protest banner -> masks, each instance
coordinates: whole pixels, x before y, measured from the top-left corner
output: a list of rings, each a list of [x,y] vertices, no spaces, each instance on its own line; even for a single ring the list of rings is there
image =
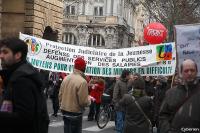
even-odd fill
[[[86,75],[97,76],[110,77],[114,77],[121,74],[123,69],[128,69],[134,73],[139,73],[142,75],[156,76],[159,75],[173,75],[175,71],[176,63],[176,58],[175,43],[167,43],[156,45],[137,47],[126,48],[118,49],[99,49],[91,47],[78,46],[59,43],[46,40],[23,34],[20,34],[20,39],[25,41],[28,45],[29,50],[28,54],[27,59],[31,64],[37,68],[42,69],[59,72],[72,73],[73,69],[74,60],[78,57],[84,58],[87,62]]]
[[[193,59],[197,64],[198,68],[200,68],[200,24],[195,24],[191,25],[177,25],[175,26],[176,34],[177,53],[178,59],[178,63],[179,69],[181,64],[185,59]],[[200,77],[200,71],[198,71],[198,77]]]

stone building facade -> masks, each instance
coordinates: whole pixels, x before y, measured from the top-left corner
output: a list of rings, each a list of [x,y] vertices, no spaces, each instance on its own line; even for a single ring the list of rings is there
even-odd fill
[[[146,12],[144,7],[143,5],[138,3],[135,10],[134,16],[135,20],[134,18],[134,24],[135,34],[136,32],[134,40],[132,44],[134,46],[140,46],[145,45],[144,37],[143,32],[143,31],[145,27],[149,22],[149,16],[147,12]]]
[[[0,38],[2,38],[14,36],[18,36],[20,32],[31,35],[39,37],[42,37],[44,30],[46,26],[51,26],[53,30],[58,30],[61,39],[61,35],[63,16],[63,4],[62,0],[0,0]]]
[[[117,48],[128,47],[132,46],[132,43],[135,35],[134,22],[135,0],[64,0],[64,12],[63,29],[62,31],[63,35],[62,39],[64,43],[78,45],[95,47],[110,48]]]

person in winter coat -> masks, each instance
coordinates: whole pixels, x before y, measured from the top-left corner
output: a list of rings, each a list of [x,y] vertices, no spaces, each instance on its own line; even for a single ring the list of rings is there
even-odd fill
[[[1,107],[3,96],[3,80],[0,74],[0,109]]]
[[[86,61],[83,59],[79,57],[74,62],[74,71],[70,75],[66,76],[61,84],[59,92],[59,102],[61,111],[62,111],[64,123],[64,133],[81,133],[82,131],[82,120],[83,112],[85,107],[90,105],[91,101],[88,92],[88,85],[86,79],[86,77],[84,73],[86,68]]]
[[[198,68],[199,68],[196,63],[192,60],[191,59],[187,59],[182,62],[180,71],[182,76],[182,83],[178,84],[175,88],[169,89],[166,93],[166,95],[160,110],[159,120],[160,132],[163,133],[190,133],[188,132],[195,133],[199,133],[200,131],[200,84],[198,81],[197,76]]]
[[[119,105],[121,105],[125,110],[125,118],[124,129],[123,133],[149,133],[150,128],[151,130],[150,116],[152,115],[153,103],[151,97],[147,96],[144,90],[145,89],[143,83],[144,85],[144,80],[141,78],[137,78],[139,79],[135,79],[133,84],[134,90],[138,90],[137,93],[129,94],[125,94],[121,100],[119,101]],[[148,118],[148,121],[145,117],[136,104],[135,101],[137,101],[137,102],[144,112]],[[139,91],[140,90],[142,91]]]
[[[116,80],[114,77],[108,77],[105,81],[105,88],[104,93],[105,93],[110,96],[111,100],[113,97],[113,91],[115,86]]]
[[[0,45],[0,55],[1,63],[3,70],[2,74],[4,85],[3,89],[4,87],[3,100],[11,101],[10,102],[12,106],[12,111],[10,112],[5,111],[0,113],[0,131],[3,133],[12,133],[16,132],[23,133],[47,133],[48,129],[49,119],[47,111],[46,100],[43,90],[43,83],[41,79],[41,76],[37,70],[30,64],[26,60],[28,49],[28,45],[20,39],[16,38],[9,38],[7,39],[1,40]],[[6,106],[3,104],[1,109],[4,110]]]
[[[58,81],[55,82],[55,84],[53,83],[49,86],[52,87],[48,90],[51,90],[50,97],[51,101],[52,100],[53,114],[52,115],[56,117],[57,117],[57,115],[59,108],[59,102],[58,97],[60,86],[62,82],[62,78],[60,77]]]
[[[155,89],[153,101],[154,103],[154,110],[153,125],[155,125],[158,129],[158,133],[159,131],[160,130],[158,126],[159,124],[159,114],[160,108],[165,96],[165,94],[168,88],[167,84],[167,80],[166,77],[162,76],[158,76],[157,79]]]
[[[96,82],[91,88],[90,92],[90,96],[94,98],[94,99],[91,103],[89,112],[88,117],[88,121],[92,121],[94,118],[95,115],[95,120],[97,120],[97,117],[99,113],[100,109],[101,101],[101,97],[103,93],[105,87],[104,82],[104,80],[103,79],[99,77]]]
[[[125,95],[123,94],[128,94],[128,82],[130,78],[130,73],[131,75],[130,71],[129,71],[125,69],[126,70],[123,70],[119,80],[116,82],[113,93],[113,98],[112,100],[114,103],[116,114],[116,132],[118,133],[122,133],[123,131],[124,119],[125,115],[124,112],[124,108],[119,105],[119,104],[120,99]]]
[[[145,79],[145,91],[148,96],[154,96],[155,90],[153,84],[151,83],[152,77],[148,76],[146,76]]]
[[[39,71],[42,77],[42,81],[44,81],[44,91],[46,98],[48,98],[48,94],[49,82],[48,83],[49,77],[49,71],[45,70],[39,69]]]
[[[136,74],[137,76],[138,77],[134,79],[132,84],[133,92],[132,93],[136,98],[139,97],[143,96],[144,92],[145,92],[144,87],[145,89],[145,81],[144,81],[142,76],[140,74]]]

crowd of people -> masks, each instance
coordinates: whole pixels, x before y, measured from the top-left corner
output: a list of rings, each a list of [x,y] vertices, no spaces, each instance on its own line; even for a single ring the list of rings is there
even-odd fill
[[[57,117],[59,109],[62,113],[64,124],[64,133],[81,133],[82,127],[82,119],[85,107],[89,107],[88,117],[88,121],[96,121],[102,104],[103,93],[109,95],[115,111],[115,131],[118,133],[151,133],[156,126],[157,133],[179,133],[188,131],[192,131],[200,132],[200,106],[199,102],[200,94],[200,83],[197,76],[199,66],[191,59],[187,59],[182,62],[180,73],[181,74],[181,78],[177,75],[173,77],[159,76],[154,77],[146,76],[142,76],[137,73],[132,73],[128,70],[124,69],[119,77],[110,77],[86,76],[85,71],[87,65],[85,60],[82,58],[75,59],[74,64],[74,70],[72,73],[68,74],[57,72],[48,72],[43,70],[39,70],[30,65],[26,60],[28,49],[26,44],[22,41],[16,38],[5,39],[0,41],[0,56],[2,69],[0,72],[0,131],[8,133],[18,132],[25,133],[47,133],[48,131],[49,117],[47,111],[46,99],[49,98],[52,100],[53,116]]]

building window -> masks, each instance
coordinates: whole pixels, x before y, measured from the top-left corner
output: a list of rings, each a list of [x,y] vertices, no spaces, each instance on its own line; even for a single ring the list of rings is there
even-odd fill
[[[95,2],[101,3],[105,2],[102,0],[95,0]]]
[[[105,42],[103,37],[99,34],[93,34],[89,36],[88,45],[88,46],[92,46],[97,47],[105,46]]]
[[[65,13],[65,15],[75,15],[75,6],[66,6]]]
[[[103,7],[94,7],[94,16],[103,16]]]
[[[63,36],[63,43],[76,45],[77,44],[77,40],[74,34],[72,33],[64,33]]]

